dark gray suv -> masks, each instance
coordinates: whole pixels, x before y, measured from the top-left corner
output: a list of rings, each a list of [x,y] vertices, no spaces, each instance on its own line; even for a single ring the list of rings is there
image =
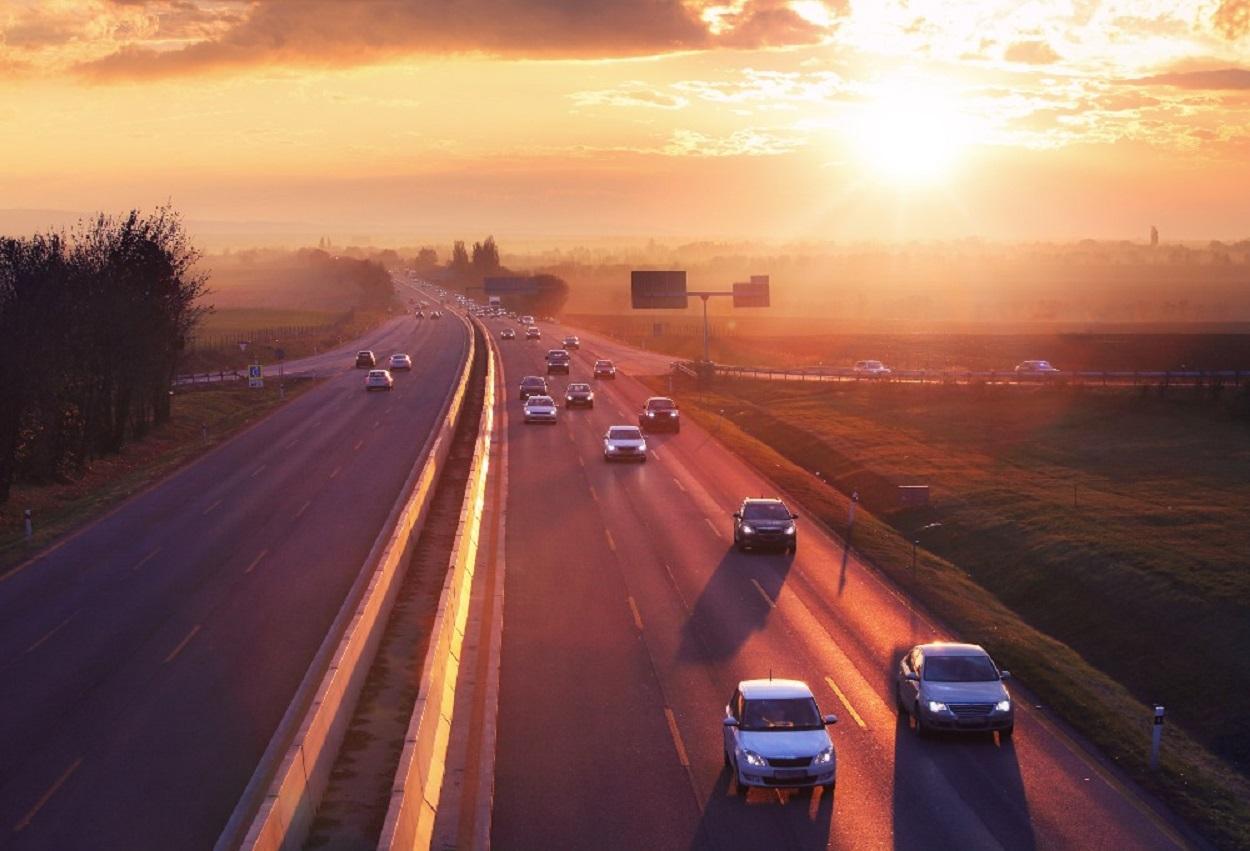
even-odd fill
[[[546,379],[541,376],[526,376],[520,381],[519,394],[519,398],[524,401],[532,396],[548,395],[548,388]]]
[[[738,512],[733,513],[734,527],[734,544],[741,552],[753,547],[779,549],[794,553],[797,549],[796,515],[791,513],[781,500],[774,498],[749,498],[744,500]]]

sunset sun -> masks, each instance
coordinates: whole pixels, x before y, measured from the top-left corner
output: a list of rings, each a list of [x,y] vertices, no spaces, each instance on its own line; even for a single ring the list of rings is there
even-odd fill
[[[861,165],[878,181],[904,187],[945,183],[951,178],[969,142],[967,122],[952,99],[941,92],[908,84],[890,84],[879,89],[852,117],[847,128],[850,143]]]

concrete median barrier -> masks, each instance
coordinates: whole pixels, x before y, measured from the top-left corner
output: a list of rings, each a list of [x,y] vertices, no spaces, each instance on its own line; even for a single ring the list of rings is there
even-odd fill
[[[413,544],[418,540],[463,408],[477,345],[471,323],[467,356],[453,393],[449,396],[439,427],[429,438],[422,463],[413,469],[391,515],[295,697],[215,848],[219,851],[241,847],[253,851],[302,848],[329,780],[329,774],[406,569]]]
[[[405,739],[378,848],[387,851],[430,847],[443,781],[462,649],[474,575],[478,565],[478,552],[494,431],[498,353],[486,327],[482,327],[489,352],[486,387],[481,420],[447,575],[441,592],[428,649],[423,664],[418,694]]]

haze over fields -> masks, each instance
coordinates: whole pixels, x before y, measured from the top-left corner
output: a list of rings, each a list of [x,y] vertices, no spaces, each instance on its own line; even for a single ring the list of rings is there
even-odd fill
[[[931,239],[1145,239],[1152,224],[1169,240],[1243,240],[1250,217],[1250,10],[1247,0],[1111,0],[1102,3],[766,0],[561,0],[463,0],[458,4],[250,0],[6,0],[0,7],[0,208],[6,233],[18,222],[57,223],[56,211],[121,210],[171,201],[206,238],[311,244],[322,234],[387,242],[492,232],[504,243],[586,237],[743,238],[776,242]]]

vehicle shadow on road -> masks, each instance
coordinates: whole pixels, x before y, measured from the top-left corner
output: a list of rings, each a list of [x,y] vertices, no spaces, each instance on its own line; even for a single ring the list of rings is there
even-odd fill
[[[725,552],[711,577],[694,603],[689,617],[683,626],[679,657],[683,661],[699,663],[719,662],[734,657],[752,634],[764,628],[794,562],[794,556],[760,552],[740,553],[731,546]]]
[[[921,851],[934,848],[967,848],[997,847],[1033,851],[1037,846],[1016,752],[1012,741],[991,733],[932,733],[921,739],[909,714],[899,711],[896,718],[893,781],[893,847],[899,851]],[[897,703],[895,674],[897,662],[909,648],[896,648],[887,676],[891,704]]]
[[[738,795],[732,769],[727,767],[718,775],[715,785],[708,793],[698,830],[691,844],[690,849],[755,849],[781,847],[815,849],[827,847],[832,824],[835,793],[822,789],[800,789],[792,790],[752,789],[746,797]]]

